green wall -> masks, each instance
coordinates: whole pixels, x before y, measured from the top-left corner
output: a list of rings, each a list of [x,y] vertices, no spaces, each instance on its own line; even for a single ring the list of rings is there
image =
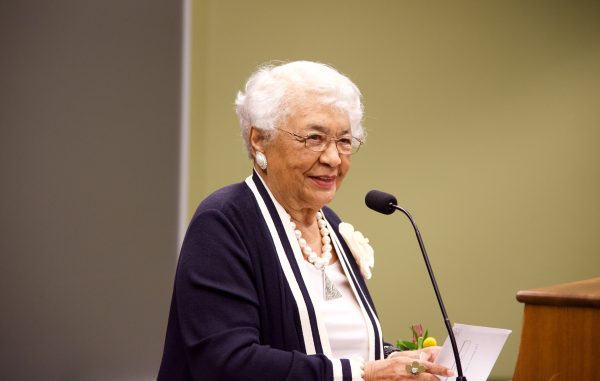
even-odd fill
[[[376,251],[374,278],[369,282],[388,341],[409,337],[408,325],[420,321],[442,340],[446,336],[431,287],[410,225],[401,215],[385,216],[374,214],[363,205],[364,194],[373,187],[396,194],[401,204],[411,210],[421,228],[452,322],[508,328],[514,330],[493,372],[492,377],[510,379],[517,358],[523,307],[514,298],[518,290],[599,276],[600,259],[597,233],[600,229],[600,154],[597,148],[600,141],[600,3],[591,1],[299,1],[195,1],[193,5],[190,188],[190,214],[201,199],[221,186],[244,179],[252,170],[242,145],[233,108],[234,95],[257,65],[272,60],[310,59],[330,63],[353,79],[364,93],[368,144],[354,157],[352,170],[332,207],[371,239]]]

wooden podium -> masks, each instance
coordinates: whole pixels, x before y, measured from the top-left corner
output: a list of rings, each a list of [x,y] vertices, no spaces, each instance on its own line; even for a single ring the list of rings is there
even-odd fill
[[[518,292],[516,297],[518,301],[525,304],[521,340],[513,381],[587,381],[600,380],[600,277],[592,279]]]

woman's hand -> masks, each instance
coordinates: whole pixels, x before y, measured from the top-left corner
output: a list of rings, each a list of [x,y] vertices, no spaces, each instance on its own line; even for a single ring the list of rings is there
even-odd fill
[[[394,380],[399,381],[403,380],[438,381],[436,375],[449,377],[455,375],[450,369],[423,359],[418,358],[428,356],[427,352],[423,351],[409,351],[412,352],[422,352],[423,354],[416,357],[403,356],[399,353],[384,360],[370,361],[365,363],[364,370],[364,381],[379,381]],[[415,375],[406,371],[406,365],[411,363],[416,360],[425,368],[425,372]]]

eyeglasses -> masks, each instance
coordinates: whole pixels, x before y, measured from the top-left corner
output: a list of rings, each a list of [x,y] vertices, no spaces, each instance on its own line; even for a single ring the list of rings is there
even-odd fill
[[[326,134],[317,132],[313,132],[305,136],[302,136],[280,128],[276,128],[277,130],[285,132],[295,138],[299,142],[304,143],[305,147],[310,150],[316,152],[321,152],[325,151],[331,141],[334,141],[339,154],[346,155],[351,155],[357,153],[363,142],[359,139],[350,135],[339,137],[341,138],[331,137]]]

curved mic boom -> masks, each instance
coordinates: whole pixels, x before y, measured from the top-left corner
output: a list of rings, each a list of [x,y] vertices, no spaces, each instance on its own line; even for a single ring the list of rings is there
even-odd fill
[[[449,335],[457,368],[458,375],[455,381],[467,381],[466,377],[463,375],[462,366],[456,341],[451,325],[450,321],[446,312],[443,302],[430,262],[420,233],[416,223],[408,211],[397,205],[397,200],[393,195],[377,190],[370,190],[365,197],[365,203],[371,209],[386,215],[392,214],[395,210],[399,210],[408,217],[414,229],[434,290],[435,294],[443,316],[445,325]]]

